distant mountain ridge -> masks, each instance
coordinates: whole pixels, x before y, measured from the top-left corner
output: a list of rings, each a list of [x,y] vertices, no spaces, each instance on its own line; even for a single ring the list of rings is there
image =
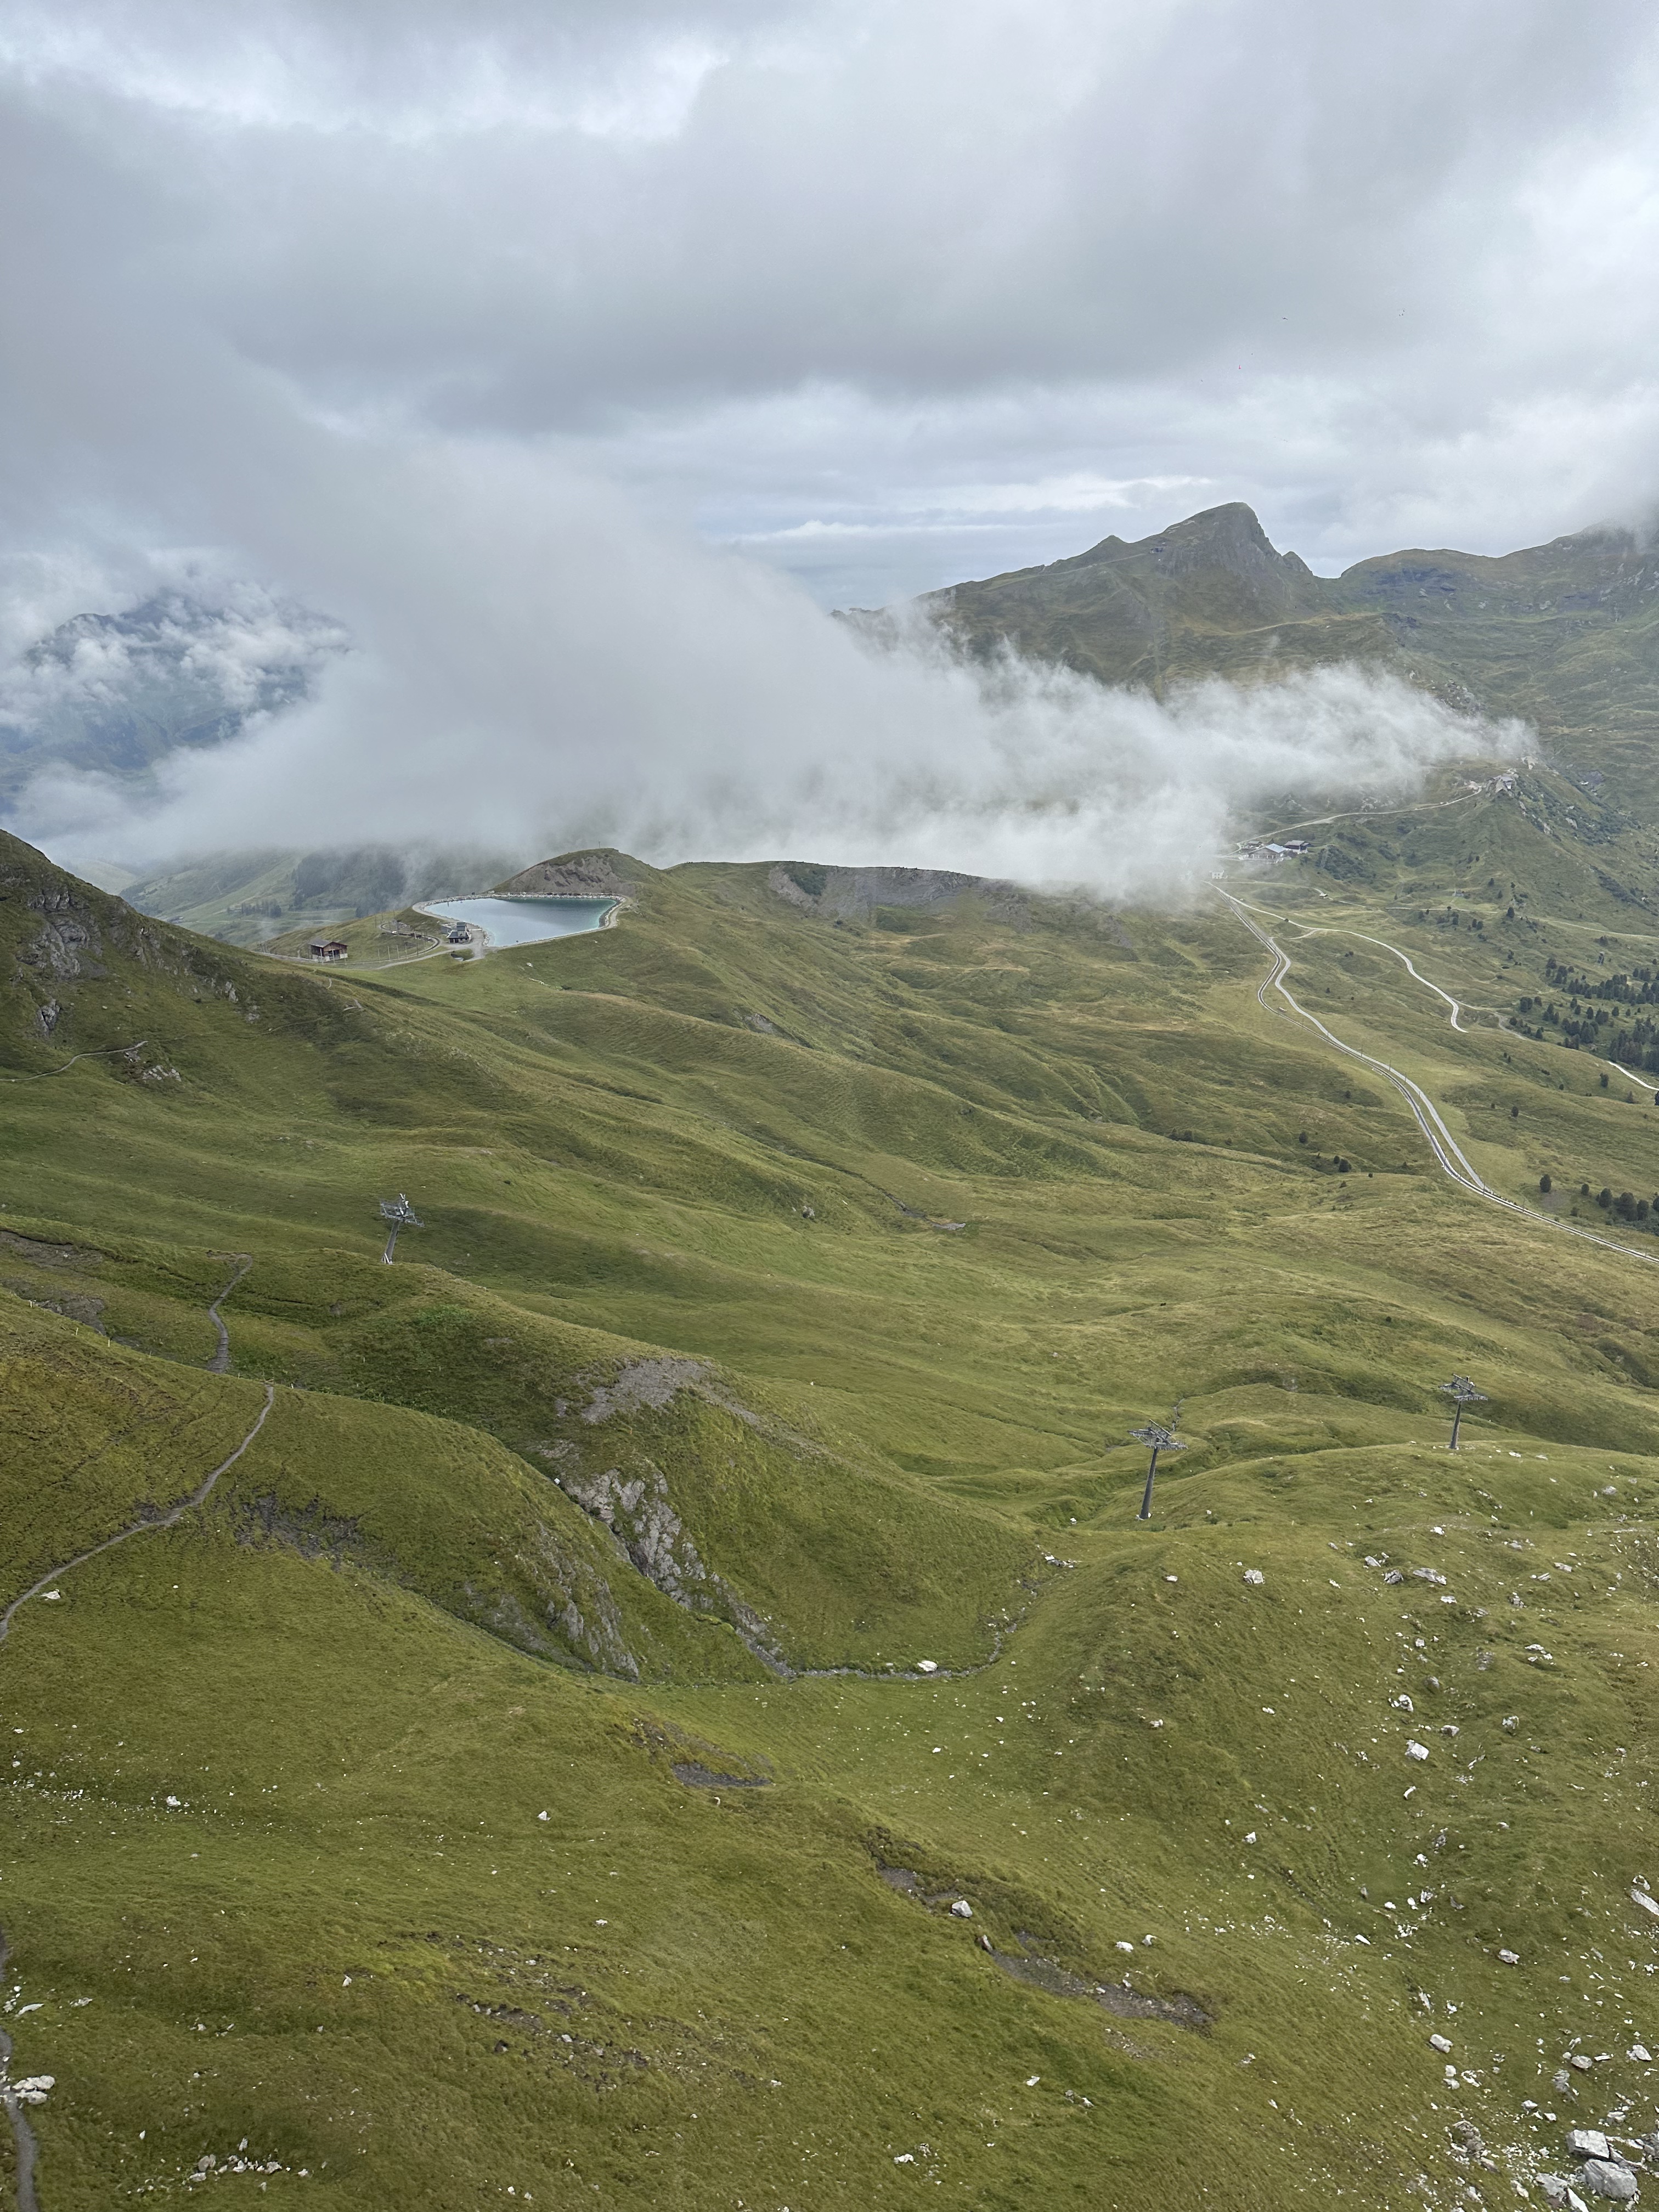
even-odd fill
[[[1564,764],[1613,777],[1622,797],[1659,802],[1659,554],[1629,531],[1598,527],[1501,556],[1412,549],[1362,561],[1333,580],[1316,575],[1297,555],[1276,550],[1250,507],[1237,501],[1202,512],[1136,542],[1110,536],[1077,556],[927,593],[916,605],[949,635],[977,656],[1008,645],[1027,658],[1065,664],[1110,685],[1142,687],[1156,694],[1212,676],[1250,684],[1346,660],[1382,666],[1467,710],[1528,720]]]
[[[245,586],[216,605],[178,590],[165,591],[121,613],[86,612],[70,619],[28,648],[0,680],[0,808],[13,803],[33,777],[50,767],[139,780],[175,750],[212,748],[233,738],[252,716],[279,713],[305,700],[324,665],[348,647],[343,627],[312,611]]]

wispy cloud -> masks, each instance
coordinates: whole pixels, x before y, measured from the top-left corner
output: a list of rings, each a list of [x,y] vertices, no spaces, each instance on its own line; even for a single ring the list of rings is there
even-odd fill
[[[1245,690],[1212,683],[1162,704],[1057,668],[963,663],[922,625],[882,649],[827,617],[775,571],[653,527],[612,490],[509,452],[330,445],[329,500],[305,566],[349,612],[355,650],[321,667],[313,696],[207,752],[173,755],[158,765],[155,799],[141,805],[108,779],[55,768],[34,780],[22,800],[22,826],[59,853],[155,858],[234,845],[460,844],[533,855],[594,841],[620,844],[659,861],[714,855],[908,861],[1090,886],[1123,898],[1181,900],[1216,866],[1239,811],[1285,791],[1407,792],[1435,761],[1503,750],[1515,737],[1460,717],[1406,684],[1349,667]]]

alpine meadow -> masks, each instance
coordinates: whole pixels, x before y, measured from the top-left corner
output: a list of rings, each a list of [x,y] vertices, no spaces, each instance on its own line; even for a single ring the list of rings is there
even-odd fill
[[[180,2193],[338,2205],[896,2206],[920,2186],[967,2205],[1446,2205],[1559,2167],[1567,2127],[1601,2129],[1636,2171],[1653,2008],[1650,1845],[1659,1409],[1659,860],[1651,831],[1543,763],[1468,762],[1412,803],[1269,823],[1190,911],[1160,915],[962,875],[796,861],[655,868],[611,850],[562,855],[501,890],[611,902],[609,926],[544,944],[453,946],[418,908],[348,922],[328,962],[297,932],[260,954],[187,933],[4,842],[4,1698],[13,1817],[1,1888],[18,2201],[71,2208]],[[385,1266],[377,1200],[401,1191],[416,1216]],[[1140,1520],[1148,1420],[1177,1435]],[[1449,1451],[1450,1376],[1478,1392]]]
[[[1593,2212],[1659,2203],[1659,16],[1636,0],[1408,0],[1364,14],[1291,0],[7,0],[0,24],[0,2212]]]

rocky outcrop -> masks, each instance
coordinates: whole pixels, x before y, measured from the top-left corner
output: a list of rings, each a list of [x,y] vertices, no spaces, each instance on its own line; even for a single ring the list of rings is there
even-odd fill
[[[726,1620],[752,1653],[776,1673],[787,1672],[769,1625],[719,1573],[707,1565],[671,1500],[665,1475],[647,1461],[645,1473],[626,1477],[615,1467],[593,1474],[585,1474],[571,1463],[574,1455],[562,1455],[566,1464],[555,1479],[566,1495],[607,1528],[635,1569],[671,1600],[690,1611],[713,1613]]]

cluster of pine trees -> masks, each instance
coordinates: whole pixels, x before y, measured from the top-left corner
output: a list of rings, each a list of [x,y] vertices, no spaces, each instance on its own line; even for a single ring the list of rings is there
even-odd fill
[[[1615,1194],[1607,1185],[1594,1194],[1587,1180],[1579,1186],[1579,1196],[1592,1201],[1607,1214],[1632,1225],[1650,1227],[1659,1234],[1659,1193],[1650,1200],[1638,1198],[1627,1190]],[[1540,1177],[1540,1192],[1547,1197],[1553,1191],[1553,1179],[1547,1172]]]
[[[1523,996],[1518,1000],[1519,1028],[1537,1041],[1544,1041],[1546,1029],[1559,1030],[1559,1041],[1569,1048],[1585,1048],[1631,1067],[1659,1070],[1659,1020],[1637,1012],[1638,1008],[1659,1008],[1659,988],[1651,969],[1641,968],[1597,978],[1571,969],[1552,958],[1546,966],[1546,978],[1569,1001],[1564,1015],[1556,1000]],[[1536,1014],[1538,1025],[1528,1027],[1528,1018]]]

